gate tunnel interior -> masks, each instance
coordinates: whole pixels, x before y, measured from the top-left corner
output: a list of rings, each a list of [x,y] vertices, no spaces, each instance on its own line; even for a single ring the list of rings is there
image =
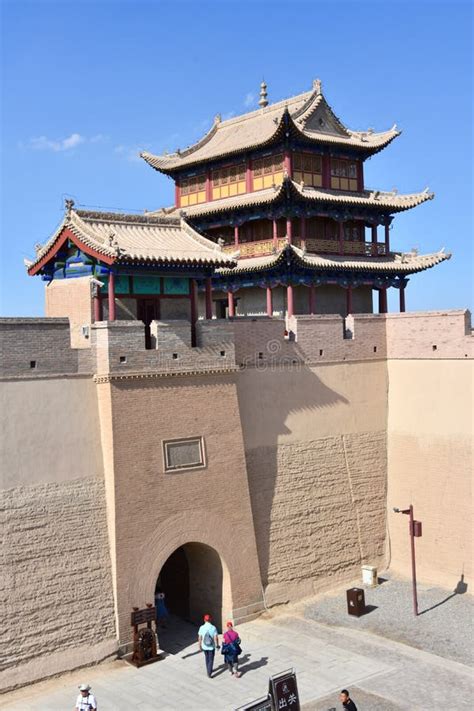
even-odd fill
[[[177,548],[168,558],[161,569],[156,584],[155,594],[161,590],[165,595],[165,604],[170,616],[158,628],[159,645],[165,651],[175,653],[197,640],[197,628],[202,622],[204,614],[210,614],[220,633],[222,627],[223,605],[223,590],[224,578],[222,562],[218,553],[212,548],[204,544],[191,542]]]

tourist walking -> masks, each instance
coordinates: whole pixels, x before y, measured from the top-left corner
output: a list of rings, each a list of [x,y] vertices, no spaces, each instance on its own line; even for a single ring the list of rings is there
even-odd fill
[[[97,709],[97,705],[95,697],[90,693],[91,687],[86,684],[82,684],[78,687],[80,692],[77,698],[75,707],[74,711],[92,711]]]
[[[340,700],[345,711],[357,711],[357,707],[350,697],[348,689],[343,689],[340,694]]]
[[[211,615],[207,614],[203,618],[204,622],[199,629],[198,636],[199,649],[203,651],[205,656],[206,671],[209,678],[212,676],[215,653],[216,648],[219,648],[218,633],[216,627],[211,623]]]
[[[227,624],[227,629],[223,636],[222,652],[224,655],[224,659],[229,668],[230,672],[234,677],[239,678],[241,675],[238,669],[238,658],[242,651],[240,645],[240,638],[238,633],[233,627],[233,623],[229,621]]]

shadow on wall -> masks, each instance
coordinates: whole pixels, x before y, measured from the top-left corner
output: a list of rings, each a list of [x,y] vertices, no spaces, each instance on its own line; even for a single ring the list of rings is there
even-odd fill
[[[291,366],[243,369],[238,379],[238,392],[251,501],[262,582],[267,595],[267,604],[281,603],[315,593],[314,581],[347,576],[363,562],[374,559],[375,555],[383,555],[384,543],[386,482],[385,471],[385,424],[381,421],[378,433],[346,435],[339,419],[341,415],[347,421],[350,401],[339,392],[325,385],[315,372],[301,362]],[[375,537],[370,530],[370,520],[375,510]],[[377,486],[372,485],[370,467],[376,471]],[[321,433],[321,426],[328,418],[332,421]]]

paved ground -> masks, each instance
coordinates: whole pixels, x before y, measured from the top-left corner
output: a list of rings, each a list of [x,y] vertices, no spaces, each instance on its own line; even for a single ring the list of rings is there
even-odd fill
[[[297,607],[289,614],[278,614],[267,620],[261,618],[238,628],[242,638],[241,679],[232,678],[225,669],[219,654],[214,679],[208,679],[204,672],[204,661],[193,639],[196,630],[181,622],[181,640],[174,644],[168,632],[161,635],[162,645],[174,652],[161,661],[138,670],[122,661],[116,661],[73,673],[14,692],[2,698],[0,707],[6,711],[31,711],[43,708],[53,711],[72,710],[79,682],[91,683],[100,704],[100,711],[230,711],[266,693],[269,676],[294,666],[304,711],[326,711],[334,707],[339,711],[338,693],[341,687],[348,687],[360,711],[413,711],[431,709],[438,711],[459,711],[472,708],[473,689],[471,669],[466,665],[364,630],[370,618],[380,634],[383,619],[392,620],[394,608],[376,618],[374,610],[363,619],[346,618],[341,609],[342,592],[334,596],[328,596]],[[450,657],[458,644],[460,659],[467,650],[462,622],[472,602],[466,594],[452,599],[422,616],[423,626],[429,614],[436,615],[438,622],[429,621],[430,647],[441,649],[448,619],[453,623],[447,649]],[[367,593],[368,601],[381,610],[387,606],[390,596],[404,592],[403,584],[393,581]],[[404,629],[408,622],[398,610],[397,630]],[[451,602],[460,606],[456,615],[445,611]],[[434,605],[423,590],[422,607]],[[422,627],[421,639],[427,640],[426,628]],[[441,591],[439,602],[450,594]],[[441,639],[436,639],[435,631],[439,626]],[[313,620],[317,615],[324,623]]]
[[[305,616],[323,624],[367,631],[469,665],[474,664],[474,597],[467,593],[467,585],[460,582],[454,592],[418,584],[419,617],[413,615],[413,603],[411,582],[394,578],[384,574],[378,587],[365,589],[365,601],[369,611],[364,617],[356,618],[347,614],[345,591],[348,585],[334,593],[323,596],[303,606]]]

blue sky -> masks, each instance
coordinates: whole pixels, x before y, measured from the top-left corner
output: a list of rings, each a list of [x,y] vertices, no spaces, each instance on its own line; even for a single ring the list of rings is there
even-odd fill
[[[33,256],[35,243],[46,241],[62,218],[64,198],[69,195],[80,205],[141,211],[173,203],[173,183],[136,158],[139,150],[170,151],[194,142],[210,125],[216,112],[228,117],[255,108],[262,76],[267,81],[270,102],[310,89],[313,78],[321,78],[325,95],[337,114],[349,128],[384,130],[396,122],[403,132],[397,140],[366,163],[365,176],[367,186],[409,192],[431,188],[436,199],[395,218],[391,238],[392,249],[408,250],[415,246],[424,254],[443,247],[454,254],[451,261],[411,278],[407,291],[408,310],[472,307],[472,7],[470,2],[409,2],[233,1],[117,2],[4,0],[2,7],[3,61],[2,100],[2,315],[42,315],[44,283],[26,275],[22,259]]]

